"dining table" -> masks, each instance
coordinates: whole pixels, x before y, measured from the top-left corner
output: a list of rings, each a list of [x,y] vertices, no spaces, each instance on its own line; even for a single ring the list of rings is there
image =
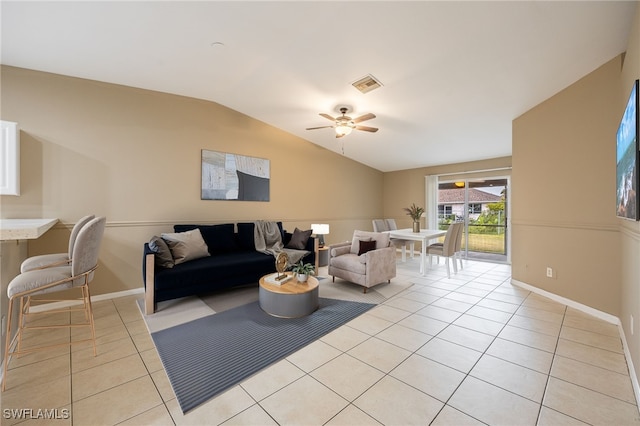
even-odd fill
[[[414,232],[412,228],[403,228],[405,229],[400,229],[388,231],[383,231],[390,234],[390,238],[394,238],[406,240],[421,241],[421,248],[420,273],[424,277],[426,274],[426,249],[429,244],[429,241],[433,239],[438,238],[445,235],[447,231],[445,230],[429,229],[423,229],[418,232]]]

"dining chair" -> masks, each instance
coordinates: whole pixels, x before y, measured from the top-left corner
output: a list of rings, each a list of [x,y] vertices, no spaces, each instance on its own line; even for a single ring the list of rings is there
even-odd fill
[[[83,217],[76,223],[72,229],[68,244],[68,253],[60,253],[46,254],[29,257],[22,262],[20,269],[22,273],[33,270],[66,265],[70,263],[72,257],[75,241],[80,230],[80,229],[96,216],[93,215],[88,215]]]
[[[9,283],[7,290],[9,301],[8,307],[2,380],[2,392],[6,387],[8,367],[10,356],[19,355],[71,345],[90,342],[93,346],[93,355],[97,354],[93,313],[90,297],[89,283],[93,280],[95,271],[98,265],[98,256],[106,222],[105,216],[91,219],[78,233],[74,245],[70,265],[31,270],[20,274]],[[90,338],[75,340],[67,338],[65,342],[38,346],[23,347],[23,335],[28,331],[86,327],[90,332]],[[40,303],[60,302],[60,299],[53,300],[49,299],[33,298],[33,296],[62,291],[70,289],[81,289],[82,306],[78,307],[79,303],[74,303],[69,308],[47,309]],[[45,325],[30,324],[35,316],[54,314],[62,312],[69,313],[64,323]],[[11,337],[14,304],[20,302],[15,336]],[[84,322],[74,322],[75,316],[70,313],[80,311],[84,313]],[[43,308],[30,311],[37,306]]]
[[[374,219],[373,221],[372,219],[373,228],[374,232],[382,232],[389,231],[389,229],[385,220],[383,219]]]
[[[458,228],[456,238],[456,242],[454,252],[455,252],[454,259],[454,264],[457,258],[461,270],[463,269],[462,252],[461,244],[464,233],[464,222],[459,222],[455,224],[459,227]]]
[[[450,224],[450,227],[457,227],[456,231],[455,229],[456,235],[455,244],[454,267],[456,266],[455,262],[458,261],[461,269],[463,269],[462,254],[461,244],[464,233],[464,222],[454,222]],[[432,244],[432,246],[442,246],[443,244],[441,241],[436,243]],[[438,262],[439,264],[439,257]]]
[[[450,225],[445,235],[443,243],[436,243],[429,245],[426,249],[426,253],[429,257],[429,266],[432,267],[432,256],[440,256],[445,258],[447,270],[447,277],[450,278],[450,263],[449,259],[453,257],[453,269],[457,274],[457,266],[455,262],[455,251],[457,234],[460,227],[455,223]]]
[[[414,259],[414,255],[415,241],[413,240],[408,240],[392,238],[391,240],[394,245],[398,245],[402,246],[403,250],[402,260],[405,261],[406,257],[405,250],[408,245],[409,247],[410,257]],[[397,230],[398,228],[395,219],[385,219],[387,226],[388,230]]]

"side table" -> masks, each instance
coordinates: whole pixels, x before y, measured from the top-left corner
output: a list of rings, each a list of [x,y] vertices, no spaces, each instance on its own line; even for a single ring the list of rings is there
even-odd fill
[[[318,266],[327,266],[328,264],[329,250],[328,252],[329,248],[328,246],[318,248],[317,256],[318,254]]]
[[[317,310],[319,305],[318,294],[319,293],[318,280],[310,275],[305,283],[299,283],[295,277],[293,277],[281,285],[271,284],[266,280],[276,273],[263,276],[259,281],[259,303],[261,308],[267,313],[273,316],[285,318],[296,318],[306,316]],[[292,275],[288,271],[286,275]]]

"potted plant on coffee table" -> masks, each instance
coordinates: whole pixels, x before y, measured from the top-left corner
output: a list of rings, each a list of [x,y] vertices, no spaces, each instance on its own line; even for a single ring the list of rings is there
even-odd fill
[[[414,202],[410,207],[404,209],[408,215],[412,218],[413,222],[413,232],[420,232],[420,219],[425,210],[424,208],[416,206]]]
[[[301,260],[300,262],[296,264],[292,267],[292,271],[296,276],[297,280],[300,282],[306,282],[309,276],[315,274],[315,266],[310,263],[305,263]]]

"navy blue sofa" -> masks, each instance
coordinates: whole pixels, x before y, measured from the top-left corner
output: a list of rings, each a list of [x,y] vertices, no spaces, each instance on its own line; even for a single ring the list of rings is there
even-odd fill
[[[154,313],[158,302],[250,284],[257,284],[261,276],[275,271],[275,260],[274,256],[256,251],[254,240],[254,222],[237,223],[237,233],[233,223],[216,225],[174,225],[174,232],[183,232],[199,228],[211,256],[201,258],[178,264],[171,268],[161,268],[155,261],[155,254],[150,248],[148,243],[144,243],[143,270],[143,278],[145,289],[145,310],[147,315]],[[305,249],[310,252],[303,258],[303,262],[313,264],[317,267],[316,259],[317,243],[315,237],[309,237]],[[285,247],[293,235],[283,230],[282,223],[278,222]]]

